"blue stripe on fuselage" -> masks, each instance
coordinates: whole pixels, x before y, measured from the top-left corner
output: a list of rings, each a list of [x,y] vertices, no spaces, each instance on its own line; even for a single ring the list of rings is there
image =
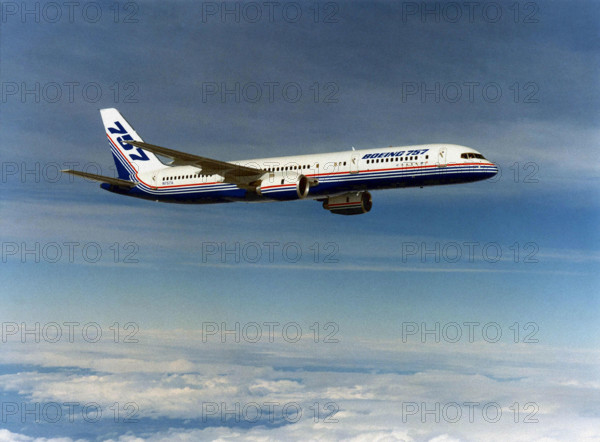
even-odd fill
[[[443,167],[431,166],[406,167],[402,168],[365,171],[352,174],[348,172],[341,173],[314,175],[319,181],[318,185],[310,188],[309,196],[325,196],[333,193],[358,190],[371,190],[402,187],[410,187],[459,183],[478,181],[492,177],[498,172],[496,166],[490,165],[479,165],[479,166],[455,164]],[[237,201],[292,200],[298,198],[295,185],[284,186],[261,197],[229,183],[212,183],[208,184],[192,184],[153,188],[142,185],[130,190],[128,195],[166,202],[191,203],[215,203]]]

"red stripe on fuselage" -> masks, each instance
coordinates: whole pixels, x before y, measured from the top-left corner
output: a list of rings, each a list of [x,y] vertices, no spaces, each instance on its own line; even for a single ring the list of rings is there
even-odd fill
[[[392,171],[411,170],[434,168],[446,168],[456,166],[495,166],[491,163],[452,163],[441,167],[437,165],[412,166],[368,170],[366,170],[350,173],[352,172],[335,172],[316,174],[307,174],[306,177],[319,177],[337,175],[358,175],[361,173],[371,173]],[[220,184],[226,184],[230,185],[234,183],[221,182],[199,183],[172,185],[161,186],[157,185],[151,185],[143,181],[139,178],[137,169],[121,151],[109,134],[107,136],[112,145],[120,152],[132,169],[136,171],[135,176],[138,181],[148,187],[155,189],[167,189],[182,188]],[[262,187],[261,190],[289,187],[296,187],[295,183],[285,184]]]

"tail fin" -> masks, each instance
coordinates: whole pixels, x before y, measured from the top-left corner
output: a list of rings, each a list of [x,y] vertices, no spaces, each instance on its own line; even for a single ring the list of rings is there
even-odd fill
[[[159,169],[165,166],[154,153],[127,144],[127,140],[143,141],[124,117],[120,114],[118,110],[113,108],[109,108],[100,110],[101,115],[106,133],[109,140],[112,152],[118,173],[119,179],[137,181],[136,174],[142,172],[146,172]]]

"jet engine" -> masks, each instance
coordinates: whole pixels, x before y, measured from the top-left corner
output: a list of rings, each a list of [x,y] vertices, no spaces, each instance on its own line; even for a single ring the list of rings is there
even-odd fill
[[[329,197],[323,203],[323,208],[335,214],[350,215],[364,214],[370,211],[372,207],[372,198],[370,193],[366,191],[360,192],[351,192],[340,195]]]
[[[296,185],[296,192],[299,198],[302,199],[304,198],[308,195],[310,187],[310,183],[308,178],[304,175],[299,175],[298,178]]]
[[[259,195],[280,200],[286,200],[303,199],[307,197],[311,186],[315,186],[318,184],[318,180],[309,178],[302,174],[292,177],[278,178],[270,177],[262,180],[256,190]]]

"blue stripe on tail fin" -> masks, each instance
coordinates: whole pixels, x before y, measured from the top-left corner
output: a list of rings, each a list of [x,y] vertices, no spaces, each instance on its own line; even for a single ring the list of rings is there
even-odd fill
[[[143,141],[134,129],[120,113],[117,109],[111,108],[100,110],[101,115],[107,137],[108,137],[119,178],[134,181],[138,181],[136,174],[147,172],[164,168],[165,166],[158,158],[155,154],[127,143],[128,140]]]

